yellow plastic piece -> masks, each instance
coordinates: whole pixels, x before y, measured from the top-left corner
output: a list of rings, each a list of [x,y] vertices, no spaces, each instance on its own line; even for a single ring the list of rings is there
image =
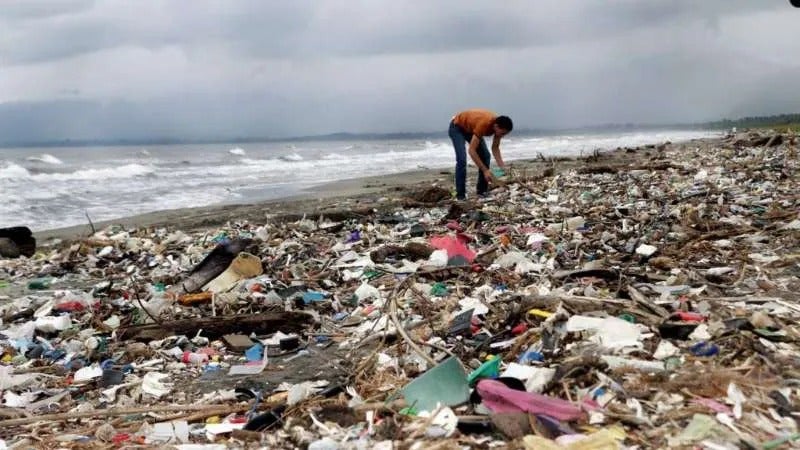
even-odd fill
[[[545,318],[550,318],[553,314],[553,313],[539,309],[533,308],[535,309],[529,309],[528,314],[537,316]]]

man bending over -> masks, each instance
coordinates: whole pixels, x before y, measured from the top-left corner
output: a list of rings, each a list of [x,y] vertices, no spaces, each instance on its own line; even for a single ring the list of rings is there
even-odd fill
[[[498,166],[502,169],[506,168],[499,147],[501,138],[513,130],[513,124],[510,118],[506,116],[498,116],[491,111],[480,109],[470,109],[456,114],[450,122],[449,135],[454,145],[456,158],[456,168],[455,179],[457,200],[466,200],[466,157],[467,153],[479,169],[477,184],[477,193],[480,198],[488,193],[489,184],[495,184],[496,181],[490,169],[491,156],[483,138],[487,136],[493,136],[492,151]],[[468,142],[468,150],[465,151],[465,146]]]

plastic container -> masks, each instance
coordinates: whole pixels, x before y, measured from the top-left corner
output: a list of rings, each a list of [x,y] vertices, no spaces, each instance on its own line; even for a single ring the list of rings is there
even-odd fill
[[[124,377],[124,372],[120,370],[112,369],[104,369],[102,375],[100,382],[102,387],[108,387],[116,385],[121,384]]]
[[[533,362],[540,362],[544,361],[544,356],[540,352],[533,350],[529,349],[519,357],[518,362],[520,364],[529,364]]]
[[[52,278],[39,278],[30,281],[27,286],[29,290],[42,290],[49,289],[52,284]]]
[[[69,315],[62,315],[60,316],[50,316],[40,317],[36,319],[35,324],[36,329],[42,332],[50,333],[58,331],[63,331],[71,327],[71,320]]]
[[[669,320],[678,320],[688,322],[705,322],[708,318],[704,315],[699,313],[691,312],[680,311],[673,313]]]
[[[59,312],[77,312],[82,311],[86,309],[86,305],[82,302],[78,300],[69,300],[71,301],[66,301],[59,303],[54,306],[53,310]]]
[[[193,364],[200,365],[207,363],[210,357],[206,354],[185,351],[182,358],[182,362],[189,364]]]
[[[705,342],[700,342],[693,345],[690,348],[691,353],[696,356],[703,357],[708,357],[717,355],[719,352],[719,347],[713,343]]]

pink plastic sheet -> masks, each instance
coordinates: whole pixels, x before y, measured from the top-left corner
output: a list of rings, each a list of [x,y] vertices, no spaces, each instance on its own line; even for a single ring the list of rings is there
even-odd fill
[[[576,420],[583,415],[581,408],[567,401],[535,393],[511,389],[499,381],[486,379],[478,382],[477,389],[485,406],[493,412],[498,413],[526,412],[534,414],[543,414],[564,421]]]
[[[472,263],[476,257],[476,253],[468,248],[467,245],[456,238],[451,236],[438,236],[430,238],[430,242],[431,246],[437,249],[445,250],[448,254],[448,258],[452,258],[456,256],[461,256],[470,263]]]

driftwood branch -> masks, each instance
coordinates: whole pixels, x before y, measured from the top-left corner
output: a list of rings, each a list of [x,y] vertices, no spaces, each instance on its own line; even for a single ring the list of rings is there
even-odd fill
[[[163,321],[158,324],[150,324],[138,325],[121,328],[118,332],[119,339],[124,340],[150,341],[164,338],[173,335],[192,335],[203,329],[203,335],[211,339],[221,338],[225,334],[234,333],[251,334],[249,333],[266,334],[277,331],[288,332],[298,332],[314,321],[312,315],[301,312],[290,312],[278,311],[258,314],[208,317],[170,321]]]
[[[4,420],[0,421],[0,429],[5,427],[25,425],[43,421],[60,421],[87,418],[97,418],[121,416],[135,414],[162,412],[195,411],[209,410],[215,407],[211,405],[196,405],[173,405],[144,407],[124,408],[115,408],[103,410],[49,414],[13,419]]]

